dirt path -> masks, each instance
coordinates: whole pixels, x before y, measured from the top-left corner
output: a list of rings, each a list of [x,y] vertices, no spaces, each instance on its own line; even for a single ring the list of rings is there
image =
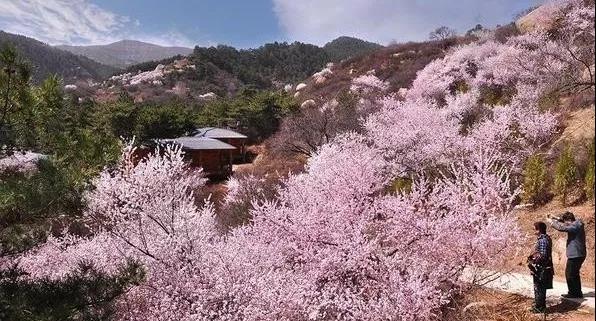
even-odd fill
[[[467,269],[463,274],[462,279],[467,282],[475,281],[476,283],[488,288],[521,295],[528,297],[533,297],[533,283],[532,278],[529,274],[517,273],[515,272],[503,273],[477,269]],[[563,299],[579,307],[589,308],[594,315],[595,304],[595,288],[583,287],[584,299]],[[553,289],[547,290],[547,298],[549,306],[560,304],[562,299],[561,295],[567,293],[567,287],[566,283],[558,281],[553,281]]]

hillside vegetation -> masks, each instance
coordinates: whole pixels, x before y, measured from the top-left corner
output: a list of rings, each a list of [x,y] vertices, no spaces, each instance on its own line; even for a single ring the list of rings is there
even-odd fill
[[[12,34],[0,31],[0,46],[10,44],[17,48],[23,57],[32,65],[33,73],[33,82],[39,83],[50,75],[55,74],[61,77],[65,82],[70,83],[90,80],[99,81],[116,72],[117,68],[102,64],[83,56],[76,55],[53,47],[31,38],[19,35]]]
[[[338,62],[342,60],[359,56],[372,52],[383,47],[379,44],[355,38],[351,37],[343,36],[335,39],[327,43],[323,46],[323,49],[326,53],[330,61]]]
[[[154,71],[158,68],[172,69],[180,60],[193,68],[179,69],[165,77],[152,78],[142,82],[134,82],[108,81],[105,87],[116,86],[112,89],[99,94],[104,99],[113,99],[121,89],[139,100],[162,100],[170,97],[201,99],[199,95],[212,92],[220,97],[233,96],[243,88],[262,89],[280,89],[287,85],[291,85],[309,77],[325,67],[327,63],[361,55],[375,51],[383,46],[348,37],[341,37],[331,42],[322,48],[317,46],[298,42],[290,43],[270,43],[254,49],[237,49],[233,47],[221,45],[214,47],[195,47],[194,52],[186,57],[179,56],[133,65],[124,70],[124,74],[133,77],[137,75]],[[174,89],[183,87],[182,91]],[[160,80],[154,84],[152,80]]]

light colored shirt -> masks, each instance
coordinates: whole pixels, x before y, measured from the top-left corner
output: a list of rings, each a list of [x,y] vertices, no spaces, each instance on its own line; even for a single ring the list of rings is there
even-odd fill
[[[557,230],[568,234],[566,250],[566,254],[568,258],[575,258],[586,257],[586,239],[585,234],[584,225],[582,221],[578,219],[574,221],[570,222],[561,222],[554,220],[550,220],[550,225]]]

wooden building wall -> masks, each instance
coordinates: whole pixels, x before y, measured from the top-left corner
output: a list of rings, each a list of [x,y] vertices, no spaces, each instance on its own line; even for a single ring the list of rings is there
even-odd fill
[[[229,138],[227,139],[220,139],[220,140],[229,144],[237,148],[235,149],[237,150],[233,150],[232,154],[234,158],[234,160],[242,161],[242,163],[245,159],[245,147],[246,139],[244,138]]]
[[[232,170],[231,165],[231,159],[233,150],[194,150],[192,151],[187,151],[191,166],[202,167],[204,172],[207,174],[220,175],[230,175]]]

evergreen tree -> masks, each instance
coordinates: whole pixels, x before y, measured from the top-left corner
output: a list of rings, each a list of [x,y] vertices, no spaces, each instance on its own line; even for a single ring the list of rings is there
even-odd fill
[[[589,144],[588,153],[589,157],[586,170],[585,177],[584,176],[585,190],[586,194],[589,200],[594,201],[595,183],[595,144],[593,139],[590,145]]]
[[[556,164],[554,181],[555,189],[556,193],[562,197],[562,202],[564,206],[566,204],[567,196],[570,189],[573,185],[577,177],[577,170],[574,158],[570,147],[566,146],[561,153],[558,159]]]
[[[29,84],[31,73],[29,65],[21,59],[15,48],[6,44],[0,50],[0,154],[2,151],[10,153],[16,144],[23,145],[33,144],[32,140],[31,127],[29,121],[31,120],[33,99],[30,90]]]
[[[523,176],[523,198],[525,202],[529,202],[535,204],[539,204],[545,201],[545,196],[547,184],[547,178],[546,167],[543,158],[537,154],[528,158],[524,167]]]

